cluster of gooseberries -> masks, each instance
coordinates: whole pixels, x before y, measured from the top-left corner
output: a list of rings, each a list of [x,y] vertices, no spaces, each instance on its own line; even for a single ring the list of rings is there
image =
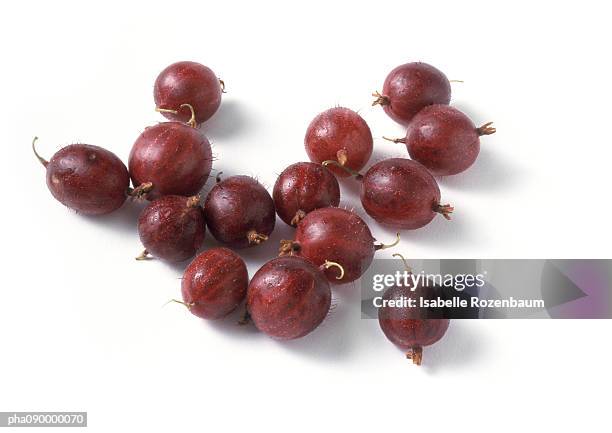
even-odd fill
[[[194,62],[178,62],[161,71],[154,84],[155,109],[169,120],[146,128],[134,142],[127,167],[113,152],[89,144],[72,144],[61,149],[48,162],[38,154],[33,141],[34,153],[46,169],[47,187],[59,202],[83,215],[104,215],[120,208],[128,197],[150,201],[138,217],[137,228],[144,250],[136,259],[156,258],[171,262],[183,262],[196,256],[184,271],[181,285],[182,303],[196,316],[210,320],[225,317],[246,301],[246,315],[260,331],[276,339],[295,339],[314,331],[328,315],[331,304],[331,285],[356,281],[370,265],[376,251],[398,244],[385,245],[375,240],[367,224],[356,213],[339,207],[340,193],[338,179],[353,177],[361,183],[361,202],[366,212],[379,223],[400,229],[416,229],[427,225],[438,213],[448,219],[454,208],[441,202],[440,191],[434,176],[457,174],[471,166],[478,155],[480,136],[496,132],[490,123],[477,128],[465,114],[450,106],[450,82],[442,72],[425,63],[410,63],[397,67],[389,74],[373,105],[380,105],[391,118],[408,127],[405,138],[392,140],[406,145],[411,159],[393,158],[379,161],[361,175],[373,152],[372,131],[361,116],[348,108],[334,107],[316,116],[306,130],[305,147],[310,161],[291,164],[278,177],[271,194],[255,179],[248,176],[219,177],[202,203],[199,194],[212,171],[212,146],[197,126],[209,119],[219,108],[225,85],[208,67]],[[448,319],[419,319],[403,308],[379,309],[379,323],[385,335],[419,364],[423,347],[441,339],[449,325]],[[234,250],[253,247],[267,241],[274,228],[277,214],[283,222],[296,228],[294,239],[281,241],[279,256],[265,263],[249,281],[246,263]],[[207,229],[223,246],[200,252]],[[387,299],[405,295],[406,288],[396,287],[385,292]]]

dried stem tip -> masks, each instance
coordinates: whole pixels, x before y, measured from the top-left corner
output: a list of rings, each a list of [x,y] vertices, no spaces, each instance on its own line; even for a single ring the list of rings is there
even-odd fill
[[[133,189],[129,189],[127,195],[133,198],[140,199],[142,198],[153,189],[153,183],[151,182],[146,182]]]
[[[135,258],[136,260],[140,261],[147,260],[151,260],[152,258],[152,257],[148,251],[147,249],[143,250],[141,254]]]
[[[372,106],[381,105],[381,106],[390,105],[390,101],[388,97],[381,94],[377,91],[373,93],[372,92],[372,96],[376,98],[372,103]]]
[[[291,225],[295,227],[296,226],[301,222],[301,220],[305,218],[306,214],[303,210],[298,210],[290,222]]]
[[[406,358],[408,359],[412,359],[413,363],[417,365],[421,365],[422,361],[423,354],[423,350],[422,347],[418,346],[417,347],[413,347],[407,354],[406,352]]]
[[[492,126],[494,122],[489,122],[477,128],[477,132],[480,136],[493,134],[496,132],[496,128]]]
[[[187,207],[189,208],[193,208],[198,206],[199,205],[200,197],[199,195],[193,195],[195,196],[188,197],[186,203]]]
[[[292,255],[300,249],[299,245],[300,244],[296,242],[291,240],[281,240],[280,243],[279,252],[279,256]]]
[[[344,166],[346,163],[348,159],[348,155],[346,150],[344,149],[339,149],[336,154],[338,163],[342,166]]]
[[[451,220],[451,213],[455,210],[453,209],[455,208],[448,204],[442,205],[438,204],[435,208],[434,211],[441,214],[445,219],[450,220]]]
[[[263,242],[268,240],[268,236],[263,234],[258,233],[254,230],[250,230],[247,234],[247,238],[249,243],[249,245],[258,245],[262,243]]]

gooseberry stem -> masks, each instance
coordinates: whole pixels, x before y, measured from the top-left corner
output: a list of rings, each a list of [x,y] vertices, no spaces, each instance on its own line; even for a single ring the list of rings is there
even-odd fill
[[[279,252],[279,256],[291,255],[295,252],[299,251],[300,248],[299,243],[296,242],[291,240],[281,240],[280,243]]]
[[[169,304],[173,302],[176,303],[180,304],[184,306],[189,310],[196,304],[193,302],[189,303],[175,299],[170,299],[169,301],[164,304],[164,306]]]
[[[128,188],[128,190],[127,195],[131,197],[139,199],[143,197],[153,189],[153,183],[151,182],[146,182],[142,184],[135,188]]]
[[[332,267],[337,267],[340,271],[340,275],[335,277],[337,280],[341,280],[344,276],[345,272],[344,269],[339,263],[326,260],[322,266],[320,266],[324,269],[328,269]]]
[[[35,136],[32,141],[32,148],[35,155],[41,164],[46,168],[49,162],[38,154],[36,149],[35,144],[38,139],[39,138]]]
[[[412,359],[413,363],[417,365],[421,365],[422,361],[423,354],[423,350],[421,346],[417,346],[412,348],[411,349],[407,354],[406,352],[406,358],[408,359]]]
[[[382,137],[382,138],[388,141],[390,141],[396,143],[396,144],[399,143],[405,144],[406,143],[406,139],[404,138],[389,138],[385,136]]]
[[[302,219],[306,216],[306,213],[302,210],[298,210],[290,222],[291,225],[295,227],[296,226],[297,226]]]
[[[388,97],[379,93],[377,90],[376,92],[372,93],[372,96],[376,98],[372,103],[372,106],[380,105],[382,106],[389,105],[390,101]]]
[[[455,208],[448,204],[442,205],[438,204],[434,209],[434,211],[441,214],[445,219],[450,220],[451,220],[451,215]]]
[[[322,165],[326,167],[330,165],[333,165],[343,170],[353,176],[358,180],[360,180],[364,177],[360,173],[354,170],[347,167],[336,160],[327,160],[322,162]]]
[[[399,244],[400,240],[400,232],[396,233],[396,237],[395,241],[391,244],[385,245],[387,244],[380,243],[375,245],[375,250],[382,250],[391,248]]]
[[[179,108],[183,108],[186,107],[190,109],[191,115],[190,119],[187,122],[192,128],[196,128],[197,124],[196,120],[195,119],[195,111],[192,105],[190,104],[185,103],[180,105]],[[155,111],[162,113],[167,113],[178,114],[178,110],[159,108],[161,107],[157,107],[156,106]]]
[[[391,256],[393,257],[397,257],[401,259],[404,265],[406,271],[410,274],[412,274],[413,273],[412,268],[408,265],[407,261],[403,256],[403,255],[399,253],[395,253]]]
[[[489,135],[493,134],[496,132],[496,128],[492,126],[494,122],[489,122],[476,129],[478,134],[480,135],[478,136]]]
[[[188,198],[186,204],[188,208],[193,208],[198,206],[199,205],[200,197],[199,195],[195,195]]]
[[[150,260],[152,259],[152,257],[148,251],[147,249],[144,249],[140,255],[135,258],[135,259],[139,261]]]
[[[268,236],[263,234],[257,233],[257,231],[255,230],[251,230],[247,233],[247,237],[249,245],[258,245],[262,243],[263,242],[268,240]]]

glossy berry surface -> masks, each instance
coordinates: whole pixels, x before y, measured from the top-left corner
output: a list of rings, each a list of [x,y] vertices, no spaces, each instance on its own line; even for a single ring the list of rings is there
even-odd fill
[[[344,107],[336,107],[327,110],[317,115],[307,128],[305,139],[305,148],[310,160],[318,164],[328,160],[338,161],[343,166],[355,171],[362,169],[371,157],[373,146],[373,139],[370,129],[364,119],[354,111]],[[347,172],[337,167],[329,166],[328,168],[338,177],[349,177]]]
[[[195,114],[195,120],[198,124],[207,120],[216,112],[220,105],[222,94],[222,86],[220,81],[211,69],[199,63],[188,61],[182,61],[170,65],[163,70],[156,79],[154,86],[154,98],[157,108],[177,111],[177,113],[161,112],[164,116],[171,120],[186,122],[192,117],[189,109],[180,105],[189,104],[193,107]]]
[[[276,216],[273,199],[265,188],[256,180],[248,176],[233,176],[219,181],[210,191],[204,203],[205,215],[209,230],[216,240],[235,248],[242,248],[257,245],[268,239],[274,228]]]
[[[183,300],[192,314],[205,319],[218,319],[227,315],[237,308],[245,298],[249,281],[247,269],[243,259],[237,254],[229,249],[220,247],[210,249],[198,255],[187,267],[182,278],[181,288]]]
[[[73,144],[60,149],[48,162],[38,157],[46,168],[46,180],[49,190],[56,199],[69,208],[86,215],[100,215],[109,213],[121,207],[126,199],[129,186],[129,176],[126,166],[114,153],[100,147],[86,144]]]
[[[494,133],[495,129],[488,124],[478,128],[474,124],[464,113],[448,105],[433,105],[425,108],[414,117],[408,128],[404,142],[412,159],[422,163],[433,175],[452,175],[460,173],[467,169],[475,162],[480,150],[480,136]]]
[[[409,307],[397,307],[383,306],[378,309],[379,324],[386,337],[395,345],[407,352],[407,357],[411,358],[415,364],[420,364],[422,357],[422,348],[433,344],[441,339],[447,331],[450,323],[449,319],[426,319],[418,318],[418,309]],[[398,301],[415,297],[415,293],[422,291],[424,287],[417,287],[416,291],[411,291],[410,287],[402,286],[396,286],[388,289],[383,296],[384,301],[394,300]]]
[[[439,213],[450,219],[449,215],[453,209],[447,205],[440,205],[440,191],[436,181],[423,165],[411,160],[402,158],[391,158],[379,162],[373,165],[362,178],[361,191],[361,202],[366,212],[378,222],[392,227],[406,229],[416,229],[426,225]]]
[[[262,266],[253,277],[249,285],[247,295],[247,310],[256,327],[261,331],[273,338],[284,340],[299,338],[313,331],[322,322],[329,312],[331,301],[331,293],[330,286],[326,278],[320,270],[310,262],[302,258],[293,256],[286,256],[273,259]]]
[[[316,209],[326,207],[337,207],[340,201],[340,190],[338,182],[334,175],[324,166],[309,162],[299,162],[289,166],[279,175],[273,189],[273,197],[276,211],[281,219],[289,225],[295,226],[310,212]]]
[[[152,183],[152,190],[147,195],[147,199],[154,199],[166,195],[176,195],[189,196],[198,194],[208,178],[212,167],[212,154],[210,144],[206,137],[196,129],[180,122],[164,122],[147,128],[137,139],[132,148],[129,159],[129,171],[135,187],[148,182]]]
[[[172,262],[181,262],[194,256],[203,243],[205,236],[205,224],[203,211],[198,202],[198,196],[190,197],[172,195],[159,198],[150,203],[141,213],[138,220],[138,230],[141,241],[148,253],[160,259]]]
[[[385,79],[381,95],[375,94],[379,98],[373,103],[382,105],[385,112],[396,122],[407,125],[420,110],[429,105],[436,104],[449,104],[451,97],[451,88],[450,83],[446,76],[436,68],[428,64],[419,62],[414,62],[401,65],[392,70]]]
[[[359,216],[352,212],[341,208],[322,208],[310,212],[298,225],[293,242],[283,245],[284,251],[306,258],[319,267],[329,260],[340,264],[344,269],[344,275],[341,279],[337,279],[338,274],[336,269],[328,269],[324,272],[330,282],[342,284],[354,281],[362,275],[371,263],[376,250],[375,241],[368,226]]]

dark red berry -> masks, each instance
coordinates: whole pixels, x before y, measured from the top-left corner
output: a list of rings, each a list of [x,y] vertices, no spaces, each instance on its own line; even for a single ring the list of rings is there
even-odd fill
[[[219,319],[231,313],[245,299],[249,280],[246,266],[241,257],[234,252],[226,248],[219,247],[208,250],[200,254],[189,264],[184,273],[181,286],[183,300],[192,314],[205,319]]]
[[[205,224],[203,211],[200,205],[198,196],[188,197],[171,195],[159,198],[149,204],[141,213],[138,220],[138,230],[141,241],[145,248],[144,253],[137,258],[143,259],[149,255],[171,262],[181,262],[194,256],[203,243],[205,236]]]
[[[154,99],[158,110],[167,118],[175,121],[188,122],[191,117],[191,112],[185,104],[191,105],[195,113],[195,122],[199,124],[210,118],[220,106],[223,84],[209,68],[199,63],[187,61],[181,61],[168,66],[160,73],[155,82],[154,89]]]
[[[371,156],[373,147],[373,139],[370,129],[364,119],[355,112],[347,108],[337,107],[325,111],[316,116],[307,129],[305,140],[305,147],[310,160],[319,164],[327,160],[337,161],[343,166],[351,170],[357,171],[363,168]],[[328,167],[334,174],[340,177],[349,177],[346,172],[336,167]]]
[[[340,191],[338,182],[334,175],[324,166],[309,162],[299,162],[289,166],[279,175],[273,189],[273,197],[276,211],[281,219],[289,225],[295,226],[311,211],[323,207],[338,206],[340,199]]]
[[[386,337],[398,347],[407,352],[406,356],[411,359],[415,364],[420,365],[422,360],[422,348],[433,344],[442,338],[448,329],[450,321],[446,319],[425,319],[419,318],[419,309],[410,307],[384,305],[378,309],[379,324]],[[426,287],[418,287],[413,292],[409,286],[396,286],[387,290],[383,296],[383,302],[391,300],[398,303],[405,299],[413,298]]]
[[[284,340],[299,338],[313,331],[322,322],[329,312],[331,301],[331,293],[330,286],[324,274],[309,261],[299,257],[291,256],[274,258],[262,266],[253,277],[249,285],[247,295],[247,310],[250,317],[259,330],[274,338]],[[339,271],[335,268],[336,276]]]
[[[423,164],[433,175],[453,175],[462,172],[471,166],[477,158],[480,148],[480,136],[493,134],[496,130],[488,123],[479,128],[462,112],[448,105],[433,105],[425,108],[415,116],[408,127],[405,139],[393,140],[395,141],[405,143],[411,158]]]
[[[211,189],[204,203],[205,214],[208,227],[212,235],[220,242],[236,248],[242,248],[257,245],[268,239],[274,228],[276,219],[274,203],[269,193],[258,181],[248,176],[234,176],[223,180],[217,179],[217,184]]]
[[[371,264],[375,251],[387,247],[376,243],[366,223],[356,214],[345,209],[329,207],[315,210],[311,212],[298,224],[294,241],[281,241],[280,254],[294,254],[306,258],[318,266],[323,265],[327,260],[341,264],[344,269],[343,277],[339,279],[336,270],[331,269],[324,271],[329,281],[339,284],[351,282],[359,278]]]
[[[441,71],[426,63],[414,62],[401,65],[392,70],[386,78],[383,87],[382,95],[377,92],[372,95],[377,97],[373,105],[381,104],[384,110],[393,120],[404,125],[408,124],[417,113],[426,106],[434,104],[449,104],[451,97],[451,88],[449,80]]]
[[[378,162],[371,167],[361,179],[361,202],[366,212],[374,219],[380,223],[403,229],[416,229],[427,225],[438,213],[442,214],[445,218],[450,219],[450,213],[454,210],[450,205],[440,205],[440,191],[436,181],[426,168],[417,162],[402,158],[392,158]]]
[[[206,137],[196,129],[180,122],[164,122],[147,128],[138,138],[132,148],[129,159],[129,171],[134,185],[138,186],[146,183],[152,183],[152,190],[147,195],[147,199],[154,199],[166,195],[176,195],[189,196],[198,194],[208,178],[212,167],[212,154],[210,144]]]
[[[129,185],[129,174],[123,162],[113,153],[100,147],[86,144],[75,144],[64,147],[54,154],[50,161],[46,161],[36,153],[35,145],[36,137],[32,143],[34,153],[46,169],[46,177],[47,185],[53,196],[64,205],[80,213],[88,215],[99,215],[109,213],[121,207],[127,197]]]

